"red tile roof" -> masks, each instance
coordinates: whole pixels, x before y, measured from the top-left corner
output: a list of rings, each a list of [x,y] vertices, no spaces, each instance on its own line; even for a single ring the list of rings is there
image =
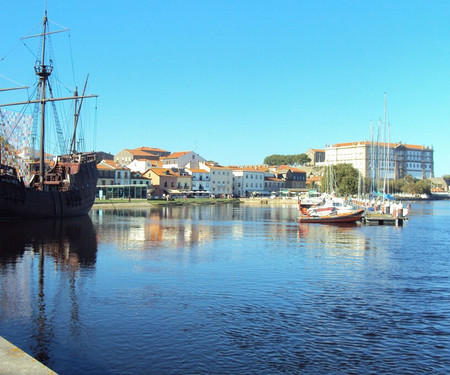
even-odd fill
[[[176,152],[171,154],[166,157],[163,158],[165,159],[177,159],[186,154],[192,151],[184,151],[182,152]]]

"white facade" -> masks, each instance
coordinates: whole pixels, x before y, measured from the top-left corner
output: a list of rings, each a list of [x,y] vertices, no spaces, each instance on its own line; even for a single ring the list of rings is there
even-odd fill
[[[125,168],[121,169],[116,169],[115,172],[115,183],[118,185],[129,185],[130,183],[130,170]]]
[[[210,191],[212,195],[219,196],[223,194],[225,196],[233,194],[233,173],[231,168],[223,167],[203,162],[199,163],[200,168],[205,170],[209,172],[210,187]]]
[[[130,177],[130,184],[133,185],[144,185],[148,186],[151,185],[151,180],[141,176],[143,175],[139,172],[134,172],[136,173],[131,172]]]
[[[403,144],[399,143],[395,144],[386,144],[382,143],[378,144],[365,141],[359,142],[343,143],[325,147],[325,165],[333,165],[343,163],[347,163],[352,164],[354,168],[358,169],[363,177],[397,179],[403,178],[408,174],[415,178],[422,179],[433,177],[434,173],[433,150],[431,147]]]
[[[186,152],[177,152],[170,155],[163,159],[163,168],[199,168],[199,162],[205,162],[206,160],[196,153],[192,151],[188,151]]]
[[[120,166],[120,165],[112,161],[107,160],[103,160],[98,164],[97,168],[99,172],[99,176],[98,185],[126,185],[130,184],[130,171],[128,168]]]
[[[192,176],[192,191],[197,192],[210,192],[210,174],[208,171],[201,169],[186,169],[188,173]]]
[[[233,195],[241,197],[245,197],[249,196],[254,193],[261,193],[265,192],[265,172],[251,169],[234,169],[233,172]]]
[[[149,169],[153,167],[155,162],[152,163],[152,161],[141,159],[137,159],[135,160],[134,160],[129,164],[127,166],[131,171],[136,172],[144,173]]]

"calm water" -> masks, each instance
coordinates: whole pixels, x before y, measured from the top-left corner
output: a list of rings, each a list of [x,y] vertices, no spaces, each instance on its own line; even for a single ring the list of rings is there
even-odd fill
[[[316,224],[297,224],[295,207],[210,206],[165,208],[152,210],[93,211],[89,217],[77,220],[0,223],[0,334],[61,374],[294,374],[346,373],[450,374],[450,202],[414,203],[410,219],[404,227],[384,226],[323,226]]]

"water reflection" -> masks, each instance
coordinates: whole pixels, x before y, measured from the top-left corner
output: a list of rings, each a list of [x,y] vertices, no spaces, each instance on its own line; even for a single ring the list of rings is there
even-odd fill
[[[2,221],[0,227],[1,248],[0,255],[0,295],[1,305],[0,318],[5,319],[28,319],[32,324],[32,340],[29,344],[34,357],[47,364],[50,358],[48,351],[54,335],[53,319],[47,307],[48,295],[48,290],[55,288],[55,270],[62,274],[57,277],[66,277],[68,284],[62,286],[62,292],[69,294],[70,317],[71,327],[77,326],[79,319],[76,280],[78,271],[82,268],[91,268],[96,264],[97,242],[92,222],[89,216],[75,218],[15,221]]]
[[[361,224],[322,225],[318,224],[298,224],[297,219],[297,210],[295,206],[276,206],[260,207],[236,206],[230,205],[221,205],[168,207],[128,210],[97,210],[93,212],[92,216],[96,225],[101,225],[102,229],[99,233],[99,241],[104,242],[113,242],[128,250],[142,250],[169,248],[185,248],[200,247],[206,244],[225,238],[231,238],[235,243],[247,239],[263,237],[266,241],[273,242],[279,247],[287,242],[292,242],[292,237],[296,237],[298,244],[306,248],[310,247],[324,249],[337,255],[342,247],[356,255],[362,255],[369,247],[369,241],[361,229]]]
[[[31,251],[35,253],[43,252],[47,255],[52,256],[57,265],[67,265],[73,269],[79,266],[90,266],[95,264],[96,259],[97,243],[92,221],[89,216],[83,216],[74,218],[14,221],[1,221],[0,226],[1,249],[0,254],[0,269],[9,264],[14,267],[18,259],[24,256],[26,251]]]
[[[0,267],[0,333],[41,360],[61,374],[153,373],[158,374],[189,373],[388,373],[438,372],[448,374],[448,325],[449,287],[448,216],[415,216],[403,227],[347,225],[298,225],[295,207],[216,206],[173,207],[139,210],[93,210],[87,229],[51,223],[36,223],[44,228],[34,229],[25,222],[3,228]],[[49,228],[53,228],[48,236],[41,233]],[[449,210],[437,204],[433,209]]]

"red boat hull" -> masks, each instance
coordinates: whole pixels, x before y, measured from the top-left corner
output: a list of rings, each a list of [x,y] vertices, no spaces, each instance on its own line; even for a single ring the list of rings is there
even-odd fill
[[[302,216],[298,219],[300,223],[319,223],[323,224],[346,223],[350,223],[355,222],[361,219],[364,213],[363,209],[357,210],[349,213],[332,215],[326,216],[317,217],[309,216]]]

